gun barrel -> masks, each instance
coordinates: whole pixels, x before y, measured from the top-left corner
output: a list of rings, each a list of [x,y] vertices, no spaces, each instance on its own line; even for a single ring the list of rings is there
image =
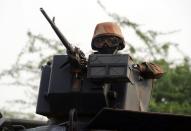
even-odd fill
[[[64,36],[59,30],[56,26],[55,24],[49,17],[46,13],[43,8],[40,8],[41,13],[42,13],[49,23],[59,38],[68,51],[73,52],[74,52],[74,49],[73,48]]]

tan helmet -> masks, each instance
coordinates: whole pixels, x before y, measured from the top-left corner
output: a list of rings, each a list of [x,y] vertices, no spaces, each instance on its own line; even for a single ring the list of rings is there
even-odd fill
[[[95,50],[97,49],[94,45],[94,39],[95,39],[102,36],[114,36],[119,37],[122,41],[119,45],[119,50],[123,49],[125,46],[124,41],[124,37],[123,37],[120,27],[116,24],[118,23],[110,22],[105,22],[97,24],[95,28],[94,33],[91,44],[93,50],[94,48]]]

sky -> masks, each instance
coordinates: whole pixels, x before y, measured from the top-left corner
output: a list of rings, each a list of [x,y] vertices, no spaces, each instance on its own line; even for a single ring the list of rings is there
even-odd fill
[[[17,56],[27,41],[27,31],[30,31],[35,34],[41,34],[47,38],[58,39],[54,32],[38,8],[43,7],[50,17],[56,16],[56,23],[62,32],[71,43],[79,46],[85,53],[92,49],[90,45],[93,34],[94,29],[97,23],[108,21],[114,21],[106,15],[97,3],[97,0],[35,0],[0,0],[0,67],[0,71],[9,68],[16,60]],[[190,46],[191,40],[191,1],[189,0],[101,0],[101,1],[109,11],[119,14],[126,17],[132,21],[136,22],[146,29],[151,29],[165,32],[177,30],[179,32],[165,37],[164,39],[178,43],[180,48],[186,55],[191,56],[191,50]],[[15,87],[11,89],[7,87],[0,86],[1,93],[0,91],[1,102],[7,99],[12,99],[15,97],[21,97],[22,93],[22,89],[19,89]],[[125,40],[135,42],[135,44],[139,44],[136,38],[127,32],[122,30],[124,33]],[[176,58],[177,53],[172,51],[172,58]],[[5,95],[9,93],[9,96]]]

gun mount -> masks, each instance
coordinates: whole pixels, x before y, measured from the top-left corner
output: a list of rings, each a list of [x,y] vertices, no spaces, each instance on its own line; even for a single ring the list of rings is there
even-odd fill
[[[86,58],[84,54],[79,48],[75,47],[72,46],[60,31],[57,27],[54,22],[54,17],[52,21],[47,14],[43,9],[44,8],[40,8],[40,10],[51,26],[55,32],[57,36],[58,36],[64,46],[66,47],[68,55],[72,61],[74,65],[74,66],[81,67],[79,68],[84,69],[87,63]]]

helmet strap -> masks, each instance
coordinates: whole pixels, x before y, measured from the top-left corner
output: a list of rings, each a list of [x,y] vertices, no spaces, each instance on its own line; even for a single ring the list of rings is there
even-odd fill
[[[114,50],[113,54],[117,54],[118,50],[118,47],[116,47],[115,52]]]

